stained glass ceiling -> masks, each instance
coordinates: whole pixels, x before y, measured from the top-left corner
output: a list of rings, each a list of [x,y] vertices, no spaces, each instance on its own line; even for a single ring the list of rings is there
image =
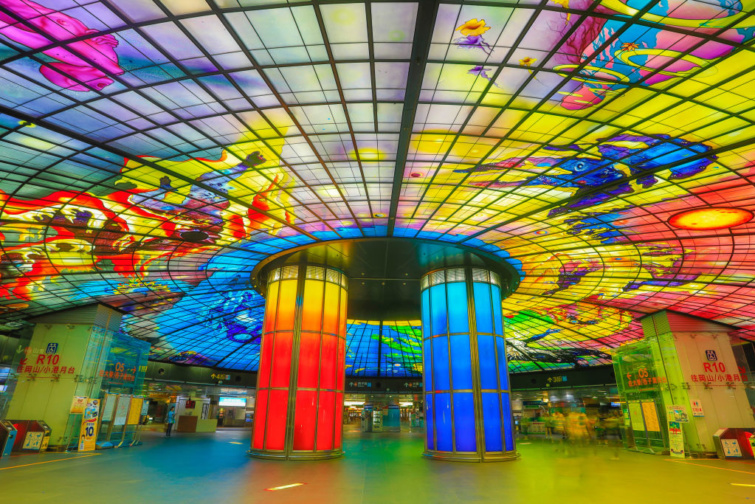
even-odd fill
[[[383,236],[422,238],[476,247],[510,262],[523,277],[517,292],[503,302],[513,372],[607,363],[612,348],[641,335],[637,317],[666,308],[753,330],[755,264],[748,258],[753,237],[754,119],[753,1],[604,0],[361,2],[255,0],[0,0],[0,319],[6,323],[98,301],[124,310],[123,331],[153,343],[153,359],[255,371],[264,301],[251,287],[248,276],[259,260],[292,247],[335,239]],[[413,376],[420,372],[413,344],[416,321],[352,321],[349,326],[350,372],[356,376]]]

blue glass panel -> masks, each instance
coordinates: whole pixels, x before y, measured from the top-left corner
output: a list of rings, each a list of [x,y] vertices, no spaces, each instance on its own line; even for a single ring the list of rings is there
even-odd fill
[[[427,448],[433,451],[434,447],[434,436],[433,407],[433,394],[425,394],[426,416],[426,424]]]
[[[437,285],[429,288],[430,292],[431,308],[431,324],[430,333],[425,336],[429,336],[447,333],[446,295],[445,290],[445,285]]]
[[[477,329],[478,333],[493,333],[493,322],[491,308],[490,285],[485,283],[474,283],[473,287],[475,307],[475,313]]]
[[[479,366],[481,386],[482,389],[489,389],[496,390],[498,387],[494,336],[478,335],[478,348]]]
[[[468,335],[456,335],[450,336],[451,350],[451,365],[454,390],[466,389],[471,391],[472,387],[472,378],[471,355],[470,343]]]
[[[432,377],[433,369],[432,362],[431,345],[432,339],[428,339],[424,341],[424,356],[423,379],[426,392],[432,390]]]
[[[455,424],[456,446],[457,451],[473,452],[476,451],[476,440],[475,423],[474,402],[472,393],[454,393],[454,416]]]
[[[449,362],[448,343],[447,337],[437,337],[432,339],[433,351],[433,390],[450,390]]]
[[[492,302],[494,319],[495,331],[496,334],[503,335],[504,331],[502,320],[501,299],[501,292],[500,288],[496,286],[492,286]]]
[[[457,282],[447,284],[448,294],[449,325],[451,333],[469,333],[469,317],[466,287],[466,283]]]
[[[440,394],[435,394],[435,420],[436,424],[437,450],[442,451],[453,451],[452,424],[450,402],[450,393],[442,393]]]
[[[506,451],[510,451],[514,449],[513,425],[509,393],[502,393],[501,396],[502,413],[501,417],[503,421],[504,427],[505,447]]]
[[[499,356],[498,361],[500,388],[503,390],[508,390],[507,360],[505,357],[506,356],[505,349],[505,341],[503,337],[496,337],[496,344],[498,356]]]
[[[485,440],[485,451],[503,451],[503,444],[501,428],[501,413],[499,401],[499,395],[496,393],[482,393],[482,400],[483,420]]]
[[[431,290],[427,289],[421,292],[421,298],[422,326],[423,334],[429,336],[431,331],[430,320],[430,307],[429,296]]]

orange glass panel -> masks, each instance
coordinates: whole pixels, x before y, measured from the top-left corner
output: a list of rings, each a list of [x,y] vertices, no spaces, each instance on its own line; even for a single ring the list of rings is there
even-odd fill
[[[258,382],[257,387],[260,388],[268,387],[270,380],[270,364],[272,360],[273,343],[275,335],[275,333],[269,333],[262,336],[260,363],[258,373]]]
[[[275,332],[275,342],[273,350],[275,353],[272,362],[271,387],[288,387],[290,382],[290,371],[292,352],[293,332]]]
[[[336,384],[336,375],[337,343],[337,337],[332,335],[324,334],[320,366],[320,387],[326,389],[334,389]]]
[[[329,283],[325,283],[325,308],[323,314],[323,332],[335,334],[338,330],[339,300],[339,292],[341,291],[341,287],[335,284]]]
[[[347,322],[346,309],[347,311],[347,298],[348,294],[346,290],[342,290],[340,299],[339,303],[340,303],[339,329],[339,335],[344,336],[344,338],[346,334]]]
[[[298,280],[286,280],[279,282],[280,287],[280,291],[277,316],[277,330],[293,330],[294,326],[294,319],[296,303],[296,292]]]
[[[273,282],[268,288],[266,300],[264,320],[263,331],[266,333],[274,330],[275,318],[277,310],[279,287],[279,282]]]

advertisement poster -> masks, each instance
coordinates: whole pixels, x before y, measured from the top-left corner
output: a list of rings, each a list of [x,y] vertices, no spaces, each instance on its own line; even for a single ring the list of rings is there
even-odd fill
[[[680,405],[668,405],[667,408],[667,418],[669,422],[673,421],[681,423],[689,423],[689,418],[685,407]]]
[[[84,414],[86,406],[88,401],[88,397],[78,396],[74,396],[73,399],[70,411],[71,414]]]
[[[139,423],[140,418],[143,399],[141,398],[131,398],[131,403],[130,408],[128,413],[127,424],[130,425],[135,425]]]
[[[670,457],[684,458],[685,457],[683,433],[681,423],[677,421],[670,421],[668,422]]]
[[[692,414],[693,417],[704,417],[704,411],[700,400],[691,400],[691,404]]]
[[[639,402],[633,401],[628,402],[629,414],[633,431],[645,431],[645,424],[643,418],[642,412],[642,408]]]
[[[130,402],[130,397],[126,395],[120,395],[117,402],[115,415],[114,426],[120,426],[125,425],[127,419]]]
[[[655,402],[651,401],[643,401],[642,404],[642,410],[644,418],[647,431],[652,432],[661,432],[661,428],[659,423],[657,411],[656,407]]]
[[[94,451],[96,446],[97,430],[97,425],[99,413],[100,401],[99,399],[89,399],[87,403],[82,420],[78,449],[79,452],[90,451]]]
[[[116,400],[117,400],[117,395],[111,394],[107,394],[103,400],[103,407],[102,422],[108,422],[112,421],[112,418]]]

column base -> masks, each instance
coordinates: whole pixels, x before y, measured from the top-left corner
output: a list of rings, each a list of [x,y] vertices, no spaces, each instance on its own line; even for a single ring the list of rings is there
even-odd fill
[[[341,450],[326,451],[313,453],[314,452],[295,452],[287,454],[283,452],[273,452],[257,450],[247,450],[247,454],[254,458],[269,460],[287,461],[302,461],[325,460],[339,458],[343,456],[345,452]]]
[[[515,460],[519,458],[520,456],[518,452],[510,452],[490,454],[470,453],[461,453],[441,452],[429,450],[425,450],[422,456],[437,460],[453,462],[471,462],[475,463],[484,462],[502,462]]]

